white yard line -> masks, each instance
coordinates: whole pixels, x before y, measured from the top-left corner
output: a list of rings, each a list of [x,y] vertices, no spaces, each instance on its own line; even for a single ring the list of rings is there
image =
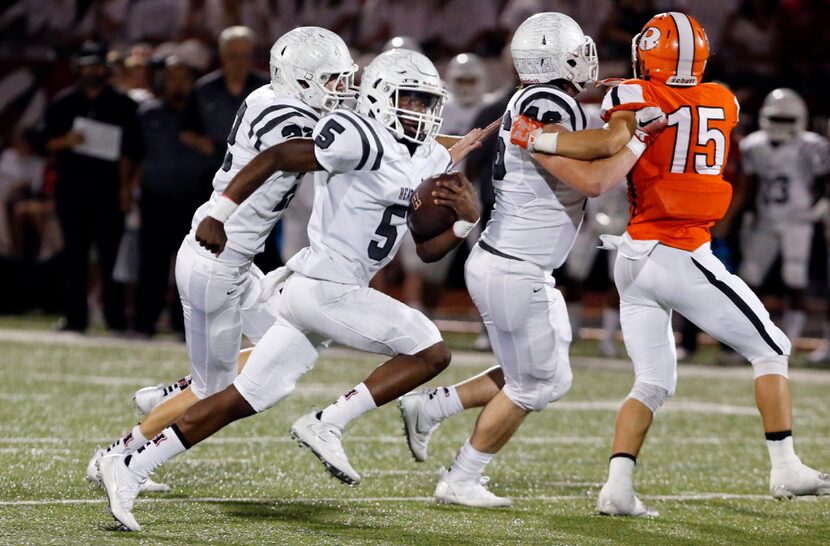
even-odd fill
[[[355,504],[388,503],[431,503],[436,501],[433,497],[421,496],[400,497],[306,498],[242,497],[238,498],[218,497],[170,498],[139,498],[136,502],[144,504],[189,504],[193,503],[248,504],[269,504],[282,505],[305,504]],[[767,494],[739,494],[716,492],[691,492],[685,494],[642,496],[642,498],[653,501],[679,502],[713,500],[775,500]],[[37,506],[62,505],[105,504],[106,498],[94,499],[60,499],[14,500],[0,501],[0,506]],[[593,495],[583,494],[584,495],[528,496],[517,496],[511,497],[517,501],[563,502],[586,500],[593,500]],[[813,497],[795,498],[795,500],[807,502],[824,501]]]

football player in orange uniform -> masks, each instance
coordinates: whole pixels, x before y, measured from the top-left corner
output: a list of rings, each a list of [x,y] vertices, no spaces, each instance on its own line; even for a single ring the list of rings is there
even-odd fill
[[[666,114],[669,125],[643,153],[629,175],[630,224],[622,237],[602,236],[604,247],[618,249],[614,276],[621,299],[621,323],[626,347],[635,367],[634,387],[618,412],[608,480],[599,494],[598,512],[614,515],[656,515],[635,496],[632,471],[655,412],[674,393],[676,382],[676,354],[670,319],[674,309],[749,360],[754,368],[756,404],[761,414],[771,462],[770,488],[773,498],[830,494],[830,476],[803,465],[793,450],[791,398],[787,372],[791,342],[772,321],[759,299],[738,276],[730,274],[710,250],[710,227],[725,214],[731,199],[731,187],[722,177],[732,129],[738,121],[739,107],[733,94],[718,84],[701,82],[710,47],[704,30],[694,19],[682,13],[672,12],[655,15],[631,43],[635,78],[617,83],[605,96],[601,110],[609,128],[560,134],[555,127],[538,128],[531,120],[519,119],[513,125],[512,140],[535,154],[541,165],[563,156],[578,159],[602,158],[620,149],[647,119],[635,118],[634,111],[656,106]]]

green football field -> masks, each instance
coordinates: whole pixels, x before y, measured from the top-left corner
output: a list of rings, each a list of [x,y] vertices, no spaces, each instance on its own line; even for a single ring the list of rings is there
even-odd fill
[[[638,465],[638,489],[644,500],[662,513],[657,519],[626,519],[597,516],[594,511],[595,498],[604,478],[616,407],[631,387],[632,375],[627,361],[573,357],[575,385],[566,398],[530,418],[488,469],[491,490],[514,498],[512,509],[479,510],[437,505],[431,498],[438,472],[468,435],[477,413],[471,410],[444,423],[434,435],[428,463],[415,463],[407,451],[397,407],[386,407],[362,417],[346,432],[344,444],[353,466],[365,476],[362,484],[352,489],[329,477],[315,457],[290,441],[287,431],[294,419],[315,407],[320,408],[362,379],[381,359],[340,349],[332,350],[302,382],[291,397],[266,413],[232,425],[162,468],[155,477],[173,486],[173,493],[142,496],[134,511],[144,531],[132,534],[119,531],[107,510],[103,491],[84,480],[85,465],[95,445],[109,442],[138,420],[130,396],[139,387],[180,377],[188,369],[184,347],[170,343],[154,344],[88,338],[72,343],[50,333],[20,334],[6,330],[0,345],[0,544],[11,544],[643,544],[830,544],[830,498],[778,502],[768,496],[768,462],[758,417],[753,406],[751,370],[682,365],[677,395],[659,414]],[[830,470],[830,372],[800,369],[792,372],[796,420],[796,447],[806,464]],[[434,384],[453,383],[493,365],[493,356],[457,351],[452,364]]]

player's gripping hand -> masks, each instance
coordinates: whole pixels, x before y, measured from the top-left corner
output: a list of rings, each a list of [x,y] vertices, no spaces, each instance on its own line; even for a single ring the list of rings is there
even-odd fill
[[[460,184],[456,184],[451,180],[440,180],[436,183],[437,189],[432,194],[435,204],[447,206],[454,210],[459,219],[467,222],[474,223],[478,221],[480,216],[480,204],[473,186],[463,173],[459,173],[457,179]]]
[[[483,129],[479,128],[475,128],[459,139],[456,142],[449,150],[454,166],[461,161],[470,153],[474,150],[481,147],[484,141],[486,141],[490,136],[496,132],[500,124],[500,120],[496,120]]]
[[[521,114],[513,123],[511,127],[511,143],[520,147],[532,153],[534,150],[533,144],[537,137],[542,134],[544,124]]]
[[[653,143],[659,136],[667,126],[667,119],[664,113],[657,107],[646,107],[636,112],[635,121],[635,131],[634,136],[647,146]]]
[[[197,242],[203,247],[218,256],[223,250],[227,240],[227,236],[224,229],[224,223],[210,216],[206,216],[198,225],[195,235]]]

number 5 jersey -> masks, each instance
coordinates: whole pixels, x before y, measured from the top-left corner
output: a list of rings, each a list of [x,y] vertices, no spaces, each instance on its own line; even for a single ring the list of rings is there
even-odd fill
[[[690,251],[711,240],[709,228],[724,215],[730,203],[732,192],[731,185],[723,179],[722,174],[729,149],[730,133],[738,121],[739,106],[733,94],[717,83],[706,83],[688,87],[675,87],[632,78],[608,90],[602,104],[601,115],[606,122],[612,113],[619,110],[638,110],[647,106],[658,106],[668,117],[668,127],[643,154],[628,176],[630,219],[627,231],[634,240],[657,240],[669,246]]]
[[[374,119],[362,114],[343,110],[333,112],[320,120],[313,132],[316,159],[325,170],[314,176],[315,190],[313,210],[308,227],[310,245],[299,252],[287,264],[288,268],[307,277],[345,284],[367,286],[375,273],[391,261],[401,244],[406,230],[406,215],[411,195],[423,179],[447,170],[453,165],[449,152],[433,140],[421,145],[411,155],[408,148],[394,139],[386,127]]]

